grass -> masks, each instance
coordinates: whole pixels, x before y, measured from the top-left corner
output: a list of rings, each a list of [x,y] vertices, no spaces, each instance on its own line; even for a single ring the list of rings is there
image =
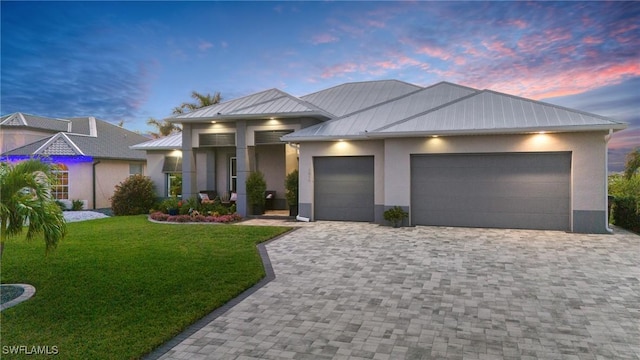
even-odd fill
[[[268,227],[225,225],[175,225],[150,223],[144,215],[103,219],[69,224],[69,233],[56,250],[45,257],[43,240],[26,241],[22,238],[9,239],[2,260],[0,282],[5,283],[27,283],[36,287],[36,294],[32,299],[0,313],[1,335],[4,357],[6,346],[48,346],[57,348],[59,359],[124,359],[139,358],[173,337],[190,324],[222,305],[259,281],[265,274],[255,245],[289,230],[284,227]]]

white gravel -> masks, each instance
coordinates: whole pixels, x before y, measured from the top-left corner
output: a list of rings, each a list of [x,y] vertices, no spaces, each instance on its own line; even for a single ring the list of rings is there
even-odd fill
[[[67,222],[73,222],[89,220],[104,218],[108,217],[108,216],[98,212],[90,211],[63,211],[64,217]]]

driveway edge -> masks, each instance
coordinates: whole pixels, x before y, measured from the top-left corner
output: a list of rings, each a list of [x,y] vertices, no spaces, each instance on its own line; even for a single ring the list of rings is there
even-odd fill
[[[273,270],[271,262],[266,249],[267,245],[299,229],[299,227],[293,227],[292,229],[271,239],[256,245],[265,271],[265,276],[257,283],[223,305],[190,325],[183,331],[154,350],[146,355],[141,359],[150,360],[157,360],[180,343],[235,306],[264,286],[276,278],[275,273]]]

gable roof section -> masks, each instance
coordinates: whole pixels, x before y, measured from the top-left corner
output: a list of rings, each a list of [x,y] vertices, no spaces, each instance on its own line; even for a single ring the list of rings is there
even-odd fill
[[[598,115],[583,112],[550,104],[487,90],[483,90],[477,93],[437,108],[425,113],[388,125],[369,133],[370,136],[412,136],[459,134],[515,133],[547,131],[583,131],[617,129],[624,129],[626,125]]]
[[[182,120],[198,120],[246,118],[251,117],[266,117],[271,115],[278,116],[302,116],[306,115],[311,116],[329,118],[331,115],[313,105],[277,89],[271,89],[222,103],[210,106],[187,113],[174,116],[168,119],[177,121]]]
[[[370,132],[383,127],[429,111],[433,109],[469,95],[477,93],[477,90],[470,88],[446,82],[442,82],[432,86],[424,88],[364,109],[350,115],[303,129],[283,137],[284,141],[324,140],[335,138],[364,138]]]
[[[22,126],[42,130],[57,132],[70,132],[71,122],[68,120],[49,118],[16,112],[17,113],[10,114],[0,117],[0,126]]]
[[[318,107],[338,117],[341,117],[384,102],[413,92],[422,88],[419,86],[396,80],[382,80],[378,81],[374,81],[347,83],[300,97],[301,99]]]

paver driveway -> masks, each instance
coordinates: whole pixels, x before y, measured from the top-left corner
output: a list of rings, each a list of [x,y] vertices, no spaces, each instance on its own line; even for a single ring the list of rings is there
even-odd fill
[[[362,223],[320,222],[310,224],[271,243],[267,247],[276,276],[274,280],[167,352],[161,359],[541,359],[640,359],[640,237],[620,230],[616,235],[587,235],[540,231],[425,227],[395,229]]]

